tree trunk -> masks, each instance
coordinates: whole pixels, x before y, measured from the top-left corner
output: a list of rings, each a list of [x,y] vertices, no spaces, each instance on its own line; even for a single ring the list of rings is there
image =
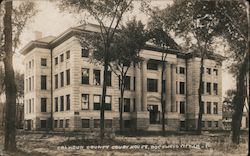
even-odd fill
[[[124,126],[123,122],[123,118],[124,104],[124,78],[122,75],[122,79],[121,82],[122,80],[121,84],[120,88],[121,88],[120,92],[121,96],[120,101],[120,121],[119,119],[120,123],[120,133],[122,133],[124,128],[122,127],[124,127],[123,124]]]
[[[203,112],[202,103],[202,89],[204,89],[204,87],[202,85],[203,80],[204,64],[204,51],[201,58],[200,74],[199,85],[198,94],[199,110],[198,116],[197,129],[197,134],[201,134],[202,126],[202,110]]]
[[[12,61],[13,52],[12,49],[12,1],[6,1],[5,6],[5,10],[6,10],[4,18],[4,34],[5,38],[4,45],[5,56],[4,61],[5,72],[5,76],[4,81],[5,79],[6,95],[6,103],[5,116],[6,114],[5,121],[5,136],[4,149],[7,151],[11,151],[16,150],[16,91],[15,78],[13,66]]]
[[[164,53],[162,53],[162,64],[161,79],[161,87],[162,85],[161,92],[161,99],[162,115],[162,133],[164,136],[165,132],[165,108],[166,106],[163,98],[164,94],[163,90],[165,86],[164,85],[163,77],[165,69],[165,64]],[[164,45],[163,47],[163,52],[164,50]],[[168,100],[167,98],[166,100]]]
[[[108,60],[106,56],[104,63],[104,74],[103,78],[104,76],[103,82],[102,97],[101,102],[100,117],[100,137],[103,142],[104,136],[104,123],[105,115],[104,117],[105,109],[105,99],[106,95],[107,81],[106,83],[107,79],[108,65]]]
[[[245,57],[244,61],[240,67],[239,74],[237,77],[236,94],[233,100],[233,103],[235,107],[234,112],[232,118],[232,123],[231,127],[232,133],[232,142],[236,144],[239,144],[240,142],[240,131],[242,118],[244,105],[246,96],[246,89],[245,80],[247,72],[247,68],[249,59],[248,57],[249,56]]]

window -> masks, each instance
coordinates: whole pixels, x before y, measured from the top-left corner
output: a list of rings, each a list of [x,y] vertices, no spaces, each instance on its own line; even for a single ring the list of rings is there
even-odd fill
[[[213,69],[213,75],[216,75],[217,77],[218,73],[218,69]]]
[[[207,68],[207,74],[211,75],[211,68]]]
[[[147,91],[150,92],[157,92],[158,90],[158,80],[156,79],[147,79]]]
[[[81,97],[81,109],[83,110],[85,110],[89,109],[89,94],[82,94]]]
[[[218,121],[214,121],[214,127],[218,127]]]
[[[207,121],[208,127],[212,127],[212,121],[208,121],[208,123]]]
[[[184,67],[180,67],[179,70],[180,70],[180,74],[185,74],[185,68]]]
[[[45,98],[41,98],[41,112],[46,112],[47,110],[47,99]]]
[[[214,114],[218,114],[218,103],[216,102],[214,102],[213,107],[213,112]]]
[[[47,66],[47,59],[45,58],[41,58],[41,66]]]
[[[31,113],[31,99],[29,99],[29,106],[28,110],[30,111],[27,112]]]
[[[31,61],[29,61],[29,69],[31,69]]]
[[[206,90],[209,95],[211,95],[211,83],[207,82],[207,85],[206,88],[207,86]]]
[[[34,76],[32,76],[32,80],[31,84],[32,88],[31,86],[32,91],[34,91]]]
[[[101,96],[99,95],[94,95],[94,110],[100,110],[101,108],[101,103],[100,105],[101,101]],[[112,105],[111,104],[111,96],[109,96],[107,95],[105,99],[105,103],[104,108],[106,110],[111,110],[112,106],[111,108]]]
[[[109,71],[107,73],[107,83],[106,81],[107,86],[111,86],[112,78],[112,73],[113,72]]]
[[[82,128],[89,128],[90,126],[90,120],[88,119],[82,119]]]
[[[94,119],[94,128],[100,128],[100,119]]]
[[[149,60],[147,63],[147,69],[152,70],[158,70],[158,63],[157,62],[153,60]]]
[[[93,79],[94,77],[93,84],[96,85],[100,85],[100,70],[93,70],[93,76],[94,74]]]
[[[45,120],[40,120],[41,128],[46,128],[47,126],[47,121]]]
[[[100,110],[101,96],[99,95],[94,95],[94,110]]]
[[[31,78],[29,78],[29,91],[31,91]]]
[[[126,90],[130,90],[130,76],[125,76],[124,81],[124,89]]]
[[[54,120],[54,128],[57,128],[58,124],[58,120]]]
[[[41,75],[41,90],[46,90],[47,88],[47,76],[45,75]]]
[[[66,95],[66,110],[70,110],[70,95]]]
[[[105,128],[112,128],[112,119],[106,119],[104,120]]]
[[[81,51],[82,58],[83,57],[89,57],[89,50],[87,48],[83,48]]]
[[[66,70],[66,84],[69,85],[70,85],[70,69]]]
[[[66,119],[65,122],[65,128],[69,128],[69,119]]]
[[[213,89],[214,95],[218,95],[218,84],[216,83],[213,84]]]
[[[179,87],[180,91],[180,94],[185,94],[185,82],[179,82],[179,85],[180,89]]]
[[[58,97],[56,97],[55,100],[55,112],[58,112]]]
[[[26,79],[26,92],[28,92],[28,79]]]
[[[82,84],[89,84],[89,69],[83,68],[82,69]]]
[[[32,69],[34,66],[34,59],[32,59]]]
[[[64,96],[61,96],[60,99],[60,111],[64,111]]]
[[[105,105],[104,109],[107,110],[111,110],[111,96],[108,96],[108,94],[105,98]]]
[[[180,114],[185,114],[185,102],[181,101],[180,104]]]
[[[207,114],[211,114],[211,102],[207,102]]]
[[[55,65],[59,64],[58,63],[58,57],[56,57],[55,60]]]
[[[63,124],[65,124],[63,122],[65,121],[61,120],[59,122],[59,127],[62,128],[63,128]]]
[[[60,75],[60,81],[61,83],[60,84],[62,88],[64,85],[64,72],[61,72]]]
[[[60,57],[60,62],[63,62],[64,60],[64,54],[61,54]]]
[[[136,99],[134,97],[133,102],[133,112],[136,112]]]
[[[69,59],[70,57],[70,51],[68,51],[70,50],[66,51],[66,59]]]
[[[124,98],[124,112],[130,112],[130,98]]]
[[[55,77],[55,89],[59,88],[58,87],[58,74],[56,74]]]

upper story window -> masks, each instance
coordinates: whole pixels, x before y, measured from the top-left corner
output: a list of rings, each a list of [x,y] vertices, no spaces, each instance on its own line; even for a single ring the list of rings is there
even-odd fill
[[[66,84],[69,85],[70,85],[70,69],[66,70]]]
[[[47,66],[47,59],[45,58],[41,58],[41,66]]]
[[[214,95],[218,95],[218,84],[216,83],[213,84],[213,89]]]
[[[41,75],[41,90],[46,90],[47,88],[47,76],[45,75]]]
[[[107,79],[106,84],[107,86],[111,86],[112,84],[112,72],[111,71],[107,71]]]
[[[147,82],[147,91],[150,92],[157,92],[158,90],[158,80],[156,79],[149,79],[148,77]]]
[[[181,74],[185,74],[185,68],[183,67],[179,67],[179,73]]]
[[[66,95],[66,110],[70,110],[70,95]]]
[[[211,75],[211,68],[207,68],[207,74]]]
[[[81,109],[84,110],[88,110],[89,108],[89,94],[82,94],[81,97]],[[95,100],[95,99],[94,98],[94,100]]]
[[[41,98],[41,112],[46,112],[47,110],[47,98]]]
[[[152,70],[158,70],[158,63],[156,61],[150,60],[147,62],[147,69]]]
[[[207,114],[211,114],[211,102],[207,102]]]
[[[180,114],[185,114],[185,102],[184,101],[180,101]]]
[[[61,54],[60,57],[60,62],[63,62],[64,60],[64,54]]]
[[[185,82],[179,82],[179,86],[180,88],[179,87],[180,94],[185,94]]]
[[[60,96],[60,111],[64,111],[64,96]]]
[[[29,69],[31,69],[31,61],[29,61]]]
[[[101,96],[99,95],[94,95],[94,110],[100,110],[101,108],[101,104],[100,106],[101,100]],[[112,96],[106,95],[105,99],[105,103],[104,108],[106,110],[111,110],[112,108],[111,101],[111,97]]]
[[[214,114],[218,114],[218,102],[214,102],[213,107],[213,112]]]
[[[56,74],[55,77],[55,89],[59,88],[58,87],[58,74]]]
[[[209,82],[207,82],[206,91],[210,96],[211,94],[211,83]]]
[[[125,76],[124,83],[124,89],[126,90],[130,90],[130,76]]]
[[[204,101],[202,101],[201,104],[201,113],[204,114],[205,113],[204,108],[205,110]]]
[[[218,69],[213,69],[213,75],[218,75]]]
[[[123,107],[124,112],[130,112],[130,98],[124,98],[124,109]]]
[[[89,69],[85,68],[82,68],[82,69],[81,73],[82,71],[81,83],[84,84],[89,84]]]
[[[81,51],[81,56],[84,57],[89,57],[89,49],[85,48],[82,48]]]
[[[61,87],[65,86],[64,85],[64,72],[62,72],[60,73],[60,77]]]
[[[55,112],[58,112],[58,97],[56,97],[55,100]]]
[[[93,84],[96,85],[100,85],[100,70],[93,70]]]
[[[56,57],[55,60],[55,65],[59,64],[58,63],[58,57]]]
[[[70,50],[66,51],[66,59],[69,59],[70,57],[70,51],[68,51]]]

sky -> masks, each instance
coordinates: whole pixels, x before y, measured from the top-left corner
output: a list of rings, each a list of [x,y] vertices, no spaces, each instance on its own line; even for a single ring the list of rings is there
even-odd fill
[[[39,11],[36,16],[32,18],[31,22],[27,25],[22,35],[21,36],[21,44],[17,50],[18,51],[28,43],[33,40],[35,40],[35,36],[33,32],[38,31],[42,32],[43,37],[50,36],[48,35],[56,36],[68,29],[68,28],[73,27],[80,25],[79,20],[80,20],[79,16],[60,11],[56,5],[47,0],[36,0],[37,7]],[[225,63],[223,63],[222,87],[223,96],[225,95],[225,91],[229,89],[234,88],[235,82],[231,75],[227,72]],[[138,5],[135,5],[135,11],[132,13],[127,14],[123,22],[127,21],[135,16],[137,20],[142,20],[143,23],[146,23],[148,18],[144,13],[140,12],[138,8],[139,8]],[[22,72],[23,72],[24,67],[23,62],[23,56],[20,54],[16,54],[14,57],[14,66],[15,70]],[[157,6],[155,7],[163,8],[172,3],[172,1],[170,0],[151,0],[152,7],[153,6]],[[92,22],[94,21],[89,21]]]

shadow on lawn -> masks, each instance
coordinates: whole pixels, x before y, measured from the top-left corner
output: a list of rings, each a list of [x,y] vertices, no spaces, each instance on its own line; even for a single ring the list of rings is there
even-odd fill
[[[15,150],[17,151],[9,152],[4,152],[9,156],[50,156],[46,153],[38,152],[33,151],[29,152],[24,151],[20,149]]]

